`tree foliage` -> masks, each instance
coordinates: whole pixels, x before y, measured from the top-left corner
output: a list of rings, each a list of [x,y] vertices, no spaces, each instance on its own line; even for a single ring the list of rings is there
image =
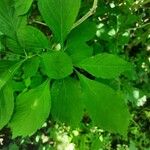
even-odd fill
[[[127,135],[131,117],[127,106],[128,100],[134,105],[135,100],[130,93],[135,89],[133,83],[137,80],[139,75],[136,71],[135,63],[130,56],[132,47],[138,44],[147,42],[148,36],[148,27],[143,20],[142,15],[136,15],[140,6],[148,3],[141,2],[138,6],[133,0],[127,0],[123,2],[112,2],[100,0],[94,2],[93,8],[90,10],[93,2],[89,1],[88,5],[85,1],[77,0],[40,0],[36,1],[30,0],[0,0],[0,130],[6,126],[10,128],[14,137],[31,135],[41,128],[45,121],[49,118],[58,122],[62,122],[74,128],[80,128],[83,124],[90,123],[83,120],[88,117],[92,126],[96,126],[112,133],[117,133],[126,137]],[[19,80],[22,86],[16,88]],[[146,89],[143,93],[147,93]]]

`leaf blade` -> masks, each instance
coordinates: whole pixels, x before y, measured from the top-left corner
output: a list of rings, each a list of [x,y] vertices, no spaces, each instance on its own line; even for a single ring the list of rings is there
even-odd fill
[[[44,122],[47,118],[49,116],[51,105],[51,100],[50,102],[51,97],[50,96],[49,81],[45,81],[42,85],[39,86],[34,89],[32,89],[27,92],[21,94],[17,97],[16,104],[15,112],[9,125],[12,130],[13,134],[13,137],[22,136],[32,135],[35,132],[40,128],[41,128]],[[30,123],[30,127],[29,125]]]
[[[85,43],[77,43],[79,44],[70,45],[67,50],[68,51],[66,51],[71,58],[73,63],[74,65],[75,63],[75,65],[79,63],[83,60],[92,56],[93,52],[93,48],[89,46]]]
[[[1,0],[0,3],[0,30],[1,32],[9,37],[10,37],[16,40],[16,32],[19,27],[25,25],[26,23],[26,17],[22,16],[18,16],[16,15],[16,11],[14,7],[14,1],[10,0]]]
[[[76,28],[72,30],[68,36],[67,40],[67,44],[68,46],[72,46],[72,45],[80,43],[84,43],[94,38],[94,37],[96,33],[96,24],[94,22],[86,21],[84,22],[80,25],[76,27]]]
[[[6,86],[0,90],[0,129],[1,129],[8,123],[11,118],[13,112],[14,106],[14,100],[13,91],[11,87],[9,86],[11,85],[8,85]]]
[[[45,69],[45,72],[49,78],[55,79],[59,79],[64,78],[71,74],[73,71],[73,67],[71,59],[66,53],[62,52],[53,52],[49,53],[46,53],[42,55],[42,58]]]
[[[29,78],[35,75],[36,75],[37,72],[39,67],[40,61],[39,57],[37,56],[33,56],[35,57],[30,58],[26,61],[24,63],[22,69],[23,67],[24,76],[25,78]]]
[[[51,112],[53,117],[55,120],[64,122],[73,127],[79,127],[80,121],[82,120],[83,112],[83,103],[81,89],[79,82],[79,81],[70,77],[64,79],[55,81],[55,82],[52,87],[51,94],[52,92],[52,108]]]
[[[132,70],[132,67],[130,63],[117,56],[112,54],[103,53],[92,57],[88,58],[84,60],[78,64],[77,63],[77,67],[79,67],[85,70],[90,73],[94,76],[98,78],[100,77],[105,79],[109,79],[118,77],[121,74],[126,71],[128,71]]]
[[[19,61],[21,62],[15,63],[14,65],[10,65],[12,66],[8,68],[7,69],[0,73],[0,89],[11,79],[18,69],[22,64],[24,61]]]
[[[82,75],[79,75],[84,94],[86,108],[91,118],[95,125],[97,125],[106,130],[117,133],[121,134],[124,136],[126,136],[130,118],[130,115],[126,105],[124,101],[121,96],[112,89],[109,87],[99,82],[91,80]]]
[[[26,14],[29,10],[33,2],[33,0],[23,0],[25,1],[19,0],[15,0],[15,8],[17,11],[16,10],[17,15],[22,15]]]
[[[39,0],[38,7],[39,5],[39,9],[43,17],[43,18],[47,24],[53,32],[57,40],[62,44],[65,39],[67,35],[71,30],[73,24],[77,16],[80,6],[80,0],[56,0],[58,1],[52,0]]]
[[[25,26],[25,27],[18,29],[17,34],[18,40],[22,48],[26,49],[30,48],[28,49],[38,48],[42,49],[43,48],[49,48],[49,42],[46,36],[38,29],[34,27],[30,26]]]

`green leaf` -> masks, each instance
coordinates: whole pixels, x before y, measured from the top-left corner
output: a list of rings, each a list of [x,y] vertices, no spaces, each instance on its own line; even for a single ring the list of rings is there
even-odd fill
[[[20,66],[22,65],[23,61],[21,61],[19,62],[14,64],[8,67],[7,69],[3,70],[3,72],[0,72],[0,89],[12,78]],[[0,65],[1,67],[1,63]]]
[[[9,125],[12,130],[13,134],[13,137],[22,136],[32,135],[34,133],[40,128],[41,128],[44,123],[48,117],[50,112],[51,104],[51,100],[49,86],[49,81],[47,81],[40,85],[40,86],[23,93],[22,93],[17,97],[15,106],[15,110],[14,115],[13,115]]]
[[[93,48],[89,46],[88,46],[86,42],[93,38],[95,35],[96,31],[96,27],[95,23],[87,21],[83,23],[76,28],[72,30],[68,37],[67,44],[67,52],[70,56],[71,57],[74,64],[76,64],[85,59],[86,58],[91,57],[93,53]]]
[[[13,91],[10,85],[5,86],[4,88],[0,89],[0,129],[2,129],[9,121],[13,112],[14,106],[14,100]]]
[[[23,65],[24,76],[25,78],[29,78],[35,75],[36,75],[36,74],[38,70],[40,61],[39,57],[35,56],[36,57],[33,57],[27,60]]]
[[[73,71],[73,67],[71,59],[66,53],[62,52],[52,52],[50,53],[46,53],[42,55],[44,67],[45,68],[45,72],[48,76],[49,77],[55,79],[59,79],[64,78],[71,74]]]
[[[102,148],[104,144],[103,145],[103,141],[101,141],[99,135],[92,135],[95,137],[92,138],[91,149],[96,150],[100,150]]]
[[[125,136],[126,136],[129,123],[130,115],[124,100],[123,99],[121,95],[117,93],[111,88],[99,82],[92,80],[89,79],[82,75],[79,75],[81,82],[82,88],[84,95],[85,102],[87,111],[89,114],[94,124],[99,126],[99,127],[112,132],[119,133]]]
[[[105,79],[109,79],[118,77],[118,76],[126,71],[128,71],[132,70],[132,65],[128,62],[127,62],[123,59],[115,55],[104,53],[103,54],[99,54],[95,56],[88,58],[84,60],[78,64],[77,63],[77,67],[79,67],[85,70],[94,76],[98,78],[100,77]]]
[[[85,43],[77,43],[79,44],[70,45],[67,50],[68,51],[66,51],[71,58],[72,58],[72,62],[75,64],[77,64],[83,60],[92,56],[93,52],[93,48],[89,46]]]
[[[6,47],[11,51],[15,53],[19,53],[20,55],[20,53],[24,53],[24,51],[18,42],[19,41],[17,41],[14,39],[10,38],[6,38],[5,41]]]
[[[13,31],[14,31],[13,26],[14,22],[13,21],[14,19],[12,15],[12,9],[13,11],[12,4],[13,4],[11,0],[0,0],[0,31],[5,34],[14,34]]]
[[[0,52],[4,50],[5,48],[1,41],[0,42]]]
[[[15,0],[15,7],[17,15],[22,15],[26,14],[29,10],[33,2],[33,0]]]
[[[124,30],[129,28],[136,23],[136,21],[140,18],[136,15],[132,14],[128,14],[128,17],[125,16],[127,15],[118,15],[118,26],[119,30],[123,30],[124,32]]]
[[[68,46],[73,45],[80,43],[84,43],[92,39],[96,34],[96,24],[92,22],[88,21],[86,21],[84,22],[73,30],[72,30],[68,36],[67,46],[68,44]]]
[[[19,150],[19,146],[16,144],[10,143],[12,144],[8,144],[10,145],[5,149],[2,150],[8,150],[6,149],[13,150]]]
[[[16,38],[16,35],[15,35],[18,28],[25,23],[25,19],[26,21],[25,17],[18,17],[15,12],[15,10],[13,6],[14,6],[14,4],[12,0],[0,0],[0,31],[6,35],[12,38]]]
[[[43,17],[43,18],[47,24],[53,32],[57,40],[62,44],[66,37],[69,32],[70,32],[79,11],[81,0],[45,0],[39,0],[38,7],[39,5],[39,9]]]
[[[52,86],[51,92],[52,96],[52,108],[51,112],[53,117],[55,120],[64,122],[74,127],[78,127],[82,119],[83,113],[83,101],[82,97],[81,88],[78,80],[69,77],[62,80],[56,80]]]
[[[26,88],[24,82],[20,81],[11,80],[13,81],[11,81],[11,85],[12,87],[14,92],[21,92]]]
[[[20,44],[22,48],[28,49],[29,48],[41,48],[39,49],[49,48],[49,42],[47,38],[41,31],[34,27],[30,26],[25,26],[27,27],[20,28],[17,33],[17,36]]]
[[[8,60],[0,60],[0,74],[4,72],[4,70],[5,70],[16,63],[16,62]]]

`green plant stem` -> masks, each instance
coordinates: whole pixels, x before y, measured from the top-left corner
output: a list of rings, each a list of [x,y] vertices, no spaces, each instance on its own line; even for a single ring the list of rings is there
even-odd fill
[[[149,21],[148,23],[146,23],[137,27],[129,28],[128,31],[130,31],[135,29],[136,30],[144,28],[149,25],[150,25]]]
[[[144,5],[148,4],[149,2],[150,4],[150,0],[139,0],[137,4],[137,1],[134,2],[132,6],[132,8],[137,9],[138,9]]]
[[[45,23],[35,20],[33,20],[33,23],[39,24],[40,25],[47,26]]]
[[[150,23],[146,23],[140,26],[136,28],[138,29],[139,28],[143,28],[149,25],[150,25]]]
[[[72,29],[76,28],[78,26],[86,20],[95,13],[96,10],[98,5],[98,0],[94,0],[92,8],[80,19],[73,25]]]

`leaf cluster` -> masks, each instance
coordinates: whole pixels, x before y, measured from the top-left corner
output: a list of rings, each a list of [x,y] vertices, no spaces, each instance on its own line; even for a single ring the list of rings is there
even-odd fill
[[[130,119],[130,114],[126,102],[126,97],[121,90],[108,83],[118,80],[121,77],[134,77],[134,72],[133,65],[125,58],[120,54],[118,49],[124,47],[129,40],[128,33],[124,33],[124,29],[133,24],[138,17],[131,15],[130,19],[126,21],[126,24],[121,23],[127,19],[121,15],[116,16],[115,11],[109,16],[112,20],[117,19],[118,23],[116,27],[114,21],[104,25],[100,24],[97,30],[95,19],[89,19],[79,25],[75,28],[72,28],[77,19],[80,18],[79,11],[83,8],[80,0],[38,0],[37,4],[42,20],[48,28],[48,33],[47,30],[42,31],[39,26],[29,25],[29,16],[30,8],[34,5],[33,0],[0,0],[0,36],[3,47],[0,53],[0,114],[0,129],[7,125],[12,131],[13,137],[31,135],[41,128],[44,123],[49,116],[58,122],[63,122],[75,128],[80,127],[83,122],[84,116],[88,116],[92,124],[98,126],[103,129],[108,131],[126,136]],[[101,45],[104,40],[108,43],[103,46],[103,51],[99,47],[99,42]],[[99,6],[95,15],[101,15],[100,7]],[[96,35],[99,38],[93,41]],[[115,41],[110,40],[115,36]]]

